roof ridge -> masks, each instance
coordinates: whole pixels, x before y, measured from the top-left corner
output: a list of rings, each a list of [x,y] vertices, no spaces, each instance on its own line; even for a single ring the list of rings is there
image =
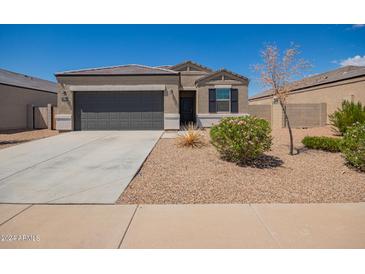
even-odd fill
[[[343,74],[352,72],[358,68],[363,69],[365,68],[364,66],[359,66],[347,65],[349,66],[344,66],[333,70],[316,74],[309,76],[307,76],[301,79],[293,81],[294,82],[289,83],[289,85],[293,85],[300,84],[308,80],[313,79],[320,78],[324,76],[328,76],[325,78],[327,79],[329,74],[334,74],[332,73],[343,71]],[[324,79],[318,79],[317,83],[318,82],[319,82]],[[345,70],[349,68],[354,68],[351,70]]]
[[[34,76],[26,74],[15,72],[1,68],[0,69],[0,70],[5,72],[21,76],[25,77],[32,80],[36,80],[48,82],[54,84],[56,84],[56,82],[50,80],[44,79]]]
[[[106,69],[120,68],[121,67],[136,66],[146,68],[157,69],[162,71],[171,72],[177,72],[175,71],[163,68],[159,68],[159,67],[145,65],[139,64],[125,64],[123,65],[119,65],[107,66],[92,68],[88,68],[76,70],[71,70],[59,72],[54,73],[57,75],[58,74],[72,73],[76,72],[95,71]]]
[[[332,73],[338,71],[346,70],[346,68],[365,68],[364,66],[357,66],[350,65],[346,66],[340,67],[339,68],[332,70],[324,72],[320,72],[320,73],[305,77],[300,80],[296,80],[299,81],[313,77],[316,77],[329,74],[330,73]]]
[[[126,65],[121,65],[105,66],[101,67],[87,68],[75,70],[70,70],[59,72],[54,73],[56,74],[67,73],[88,71],[90,70],[94,71],[95,70],[99,70],[111,68],[115,68],[125,66],[131,65],[133,64],[128,64]]]
[[[159,68],[167,67],[171,67],[174,65],[159,65],[154,67],[161,67]]]
[[[365,75],[365,66],[356,66],[350,65],[335,69],[330,71],[324,72],[310,76],[308,76],[298,80],[296,80],[290,83],[289,84],[291,92],[302,89],[308,88],[313,86],[331,83],[337,81],[345,80],[351,78],[360,76]],[[272,96],[272,89],[268,89],[257,93],[249,97],[249,99],[258,99],[263,97]],[[342,71],[344,72],[339,76],[334,73]],[[309,79],[313,81],[311,83],[307,83]],[[350,70],[346,70],[346,68],[353,68]],[[348,75],[349,78],[347,78],[343,75]],[[325,78],[322,77],[332,75]],[[360,74],[357,73],[361,70]],[[345,78],[341,78],[342,75]],[[361,71],[364,70],[364,72]]]
[[[142,65],[138,64],[130,64],[128,65],[132,65],[148,68],[157,69],[168,72],[177,72],[169,69],[168,69],[155,66]]]
[[[25,74],[20,73],[0,68],[0,82],[2,85],[6,85],[20,87],[30,89],[55,93],[57,90],[57,83],[52,81]]]
[[[217,71],[225,71],[232,74],[242,78],[246,78],[244,79],[250,80],[248,78],[242,75],[232,71],[225,68],[221,68],[221,69]]]
[[[173,67],[171,68],[177,67],[184,64],[189,63],[190,63],[197,66],[202,68],[211,72],[215,71],[214,70],[210,68],[199,63],[195,62],[191,60],[186,60],[184,61],[179,63],[175,65],[170,66]]]

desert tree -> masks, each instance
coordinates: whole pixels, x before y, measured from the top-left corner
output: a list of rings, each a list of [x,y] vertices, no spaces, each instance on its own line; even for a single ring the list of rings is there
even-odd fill
[[[290,47],[282,51],[274,44],[267,44],[260,53],[262,59],[262,63],[254,65],[254,70],[260,73],[260,81],[263,85],[271,90],[275,101],[278,101],[282,109],[286,125],[288,129],[290,141],[289,155],[294,155],[293,136],[286,107],[287,102],[287,98],[291,90],[292,81],[303,75],[304,71],[308,69],[311,66],[309,62],[301,58],[300,55],[299,46],[291,43]]]

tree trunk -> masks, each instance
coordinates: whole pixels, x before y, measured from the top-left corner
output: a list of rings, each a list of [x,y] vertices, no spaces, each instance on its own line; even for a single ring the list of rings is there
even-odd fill
[[[290,124],[290,123],[286,110],[285,106],[280,100],[280,104],[282,108],[284,114],[285,122],[288,128],[290,141],[289,153],[290,155],[294,155],[294,151],[293,138],[292,130]]]

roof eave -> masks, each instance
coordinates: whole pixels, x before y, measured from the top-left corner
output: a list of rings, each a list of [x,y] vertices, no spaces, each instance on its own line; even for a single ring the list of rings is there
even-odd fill
[[[330,81],[326,82],[309,85],[298,88],[295,88],[289,91],[289,93],[291,93],[303,90],[304,89],[306,89],[320,86],[328,84],[337,83],[339,82],[353,79],[358,78],[364,77],[365,75],[358,75],[350,77],[347,78]],[[259,97],[249,98],[248,100],[265,99],[274,95],[272,94],[270,95],[264,95]]]
[[[248,85],[250,81],[247,77],[244,76],[233,72],[225,69],[221,69],[216,71],[215,71],[196,80],[195,83],[197,84],[209,78],[210,77],[215,76],[213,75],[218,74],[222,72],[225,72],[232,75],[237,77],[247,82]]]
[[[85,73],[80,74],[76,73],[59,73],[53,74],[57,77],[68,76],[156,76],[173,75],[177,75],[180,73],[176,72],[174,72],[169,73],[142,73],[120,74],[109,74],[105,73],[103,74],[89,73],[85,74]]]
[[[192,64],[199,67],[203,70],[207,72],[213,72],[213,70],[211,68],[207,67],[195,62],[190,60],[186,60],[186,61],[180,63],[172,66],[171,65],[169,69],[172,70],[188,63]]]
[[[89,68],[78,70],[71,70],[59,72],[56,72],[55,75],[59,75],[64,74],[68,75],[73,74],[81,74],[86,72],[88,73],[85,74],[89,74],[88,71],[91,74],[98,74],[98,71],[108,69],[112,69],[122,67],[128,67],[132,66],[144,68],[155,69],[165,73],[174,73],[176,72],[172,70],[167,68],[162,68],[149,66],[145,65],[137,64],[128,64],[124,65],[107,66],[99,67]],[[153,74],[155,73],[150,73]]]
[[[1,82],[0,83],[2,85],[13,87],[22,88],[36,91],[52,93],[57,94],[57,90],[56,89],[54,90],[50,90],[38,88],[31,87],[23,85],[19,85],[7,83]]]
[[[248,98],[248,101],[254,100],[265,99],[269,98],[273,96],[273,94],[269,95],[261,96],[260,97]]]

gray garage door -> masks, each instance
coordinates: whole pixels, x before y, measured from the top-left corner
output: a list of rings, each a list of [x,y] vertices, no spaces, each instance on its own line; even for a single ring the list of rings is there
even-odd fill
[[[155,91],[112,91],[108,92],[102,91],[96,92],[79,92],[75,93],[75,130],[160,130],[164,128],[163,121],[163,92]]]

